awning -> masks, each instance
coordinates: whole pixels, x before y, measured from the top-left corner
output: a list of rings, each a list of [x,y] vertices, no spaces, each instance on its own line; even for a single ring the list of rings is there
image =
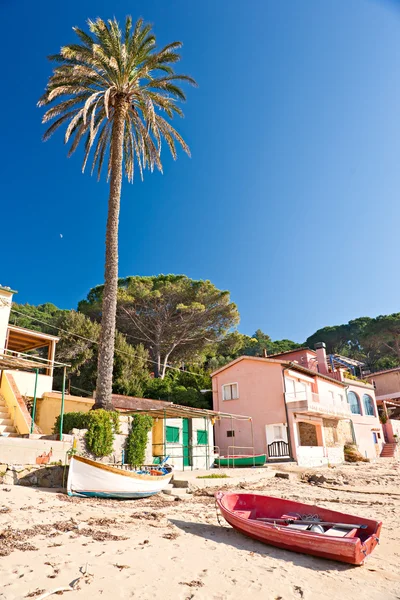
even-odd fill
[[[238,420],[243,420],[252,421],[251,417],[226,413],[204,409],[189,407],[166,402],[166,406],[162,408],[144,409],[139,408],[120,411],[127,415],[142,414],[146,414],[155,418],[205,418],[217,420],[224,418],[228,418]]]
[[[49,345],[52,342],[58,342],[59,338],[55,336],[36,331],[31,330],[20,327],[8,325],[7,349],[17,352],[24,352]]]

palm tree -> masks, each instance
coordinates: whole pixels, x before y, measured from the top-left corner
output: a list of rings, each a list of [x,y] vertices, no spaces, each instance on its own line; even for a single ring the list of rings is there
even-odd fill
[[[88,22],[90,34],[74,27],[80,43],[64,46],[58,54],[48,57],[57,64],[50,77],[44,94],[38,103],[39,107],[54,104],[44,115],[43,122],[54,121],[43,135],[45,141],[62,125],[66,122],[65,143],[72,140],[68,155],[69,157],[84,140],[83,172],[91,153],[92,173],[96,168],[99,179],[104,161],[107,165],[107,177],[109,192],[105,262],[105,282],[102,303],[102,326],[99,350],[95,408],[111,409],[112,380],[118,279],[118,228],[123,171],[130,182],[134,180],[135,166],[142,177],[145,168],[163,170],[160,158],[162,139],[166,142],[175,160],[177,155],[175,143],[179,143],[189,156],[189,148],[179,134],[159,112],[165,113],[170,120],[175,115],[184,116],[177,103],[186,99],[179,82],[196,83],[190,76],[175,74],[172,65],[181,59],[177,52],[182,42],[174,42],[158,50],[151,26],[139,19],[133,28],[131,17],[127,17],[123,31],[115,19],[107,22],[100,19]]]

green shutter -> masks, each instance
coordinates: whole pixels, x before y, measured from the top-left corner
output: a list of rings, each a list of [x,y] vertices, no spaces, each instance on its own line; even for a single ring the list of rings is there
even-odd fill
[[[208,443],[208,432],[205,430],[197,430],[197,444],[200,445],[207,445]]]
[[[179,433],[180,431],[178,427],[174,427],[168,426],[166,428],[166,442],[169,443],[179,443]]]

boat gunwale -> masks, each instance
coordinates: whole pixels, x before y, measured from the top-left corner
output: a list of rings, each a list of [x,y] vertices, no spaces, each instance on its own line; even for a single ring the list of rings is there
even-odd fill
[[[74,455],[71,459],[76,460],[94,468],[98,468],[102,470],[110,472],[116,475],[120,475],[134,479],[138,479],[150,481],[163,481],[172,477],[172,472],[164,475],[153,475],[139,474],[135,472],[125,471],[117,467],[110,465],[100,463],[84,457]]]
[[[270,497],[267,495],[244,493],[245,494],[226,493],[216,492],[215,497],[218,505],[222,512],[228,514],[232,519],[244,524],[249,523],[248,527],[255,527],[265,531],[277,531],[289,536],[295,534],[301,539],[309,539],[315,536],[319,540],[323,539],[326,540],[328,539],[324,534],[316,532],[291,529],[287,532],[287,527],[277,524],[259,521],[255,519],[249,519],[237,514],[222,503],[223,498],[230,495]],[[333,537],[329,537],[329,541],[339,546],[344,542],[347,544],[359,544],[363,546],[376,535],[377,530],[379,530],[379,526],[382,525],[380,521],[355,516],[355,518],[374,523],[375,530],[363,541],[359,536],[338,538]],[[309,505],[316,508],[326,510],[322,507],[315,505]],[[330,511],[335,513],[344,514],[337,511]]]
[[[225,455],[216,457],[215,461],[216,460],[225,459],[223,460],[240,459],[250,459],[264,457],[266,458],[266,454],[257,454],[255,455],[231,455],[227,456]]]

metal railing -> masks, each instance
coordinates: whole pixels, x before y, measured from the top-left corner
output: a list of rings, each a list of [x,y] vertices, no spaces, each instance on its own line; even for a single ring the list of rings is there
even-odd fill
[[[210,446],[207,444],[185,444],[170,442],[162,443],[152,443],[153,453],[153,458],[159,457],[160,458],[165,458],[169,456],[171,460],[176,459],[182,459],[182,470],[184,471],[186,467],[193,471],[194,465],[194,459],[205,459],[206,469],[208,470],[211,465],[211,457]],[[203,449],[204,452],[197,454],[193,453],[193,449]],[[175,449],[183,453],[177,455],[174,451]],[[189,461],[190,465],[185,465],[186,458]],[[212,456],[212,462],[214,462],[214,456]]]

